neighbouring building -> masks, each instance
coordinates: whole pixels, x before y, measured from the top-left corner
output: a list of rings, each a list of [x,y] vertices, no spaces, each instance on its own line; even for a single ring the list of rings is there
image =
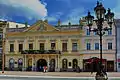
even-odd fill
[[[116,31],[116,44],[117,42],[116,47],[116,61],[117,67],[117,71],[120,72],[120,19],[116,19],[115,21]]]
[[[8,28],[12,28],[10,29],[14,32],[15,31],[17,31],[13,29],[15,28],[16,30],[16,25],[18,27],[25,27],[23,26],[27,25],[27,23],[23,24],[14,22],[6,21],[0,21],[0,71],[2,68],[2,60],[3,46],[3,35],[6,31],[6,26]],[[28,24],[28,26],[29,26],[29,25]]]
[[[100,54],[99,50],[100,46],[99,41],[99,36],[95,33],[90,33],[87,26],[85,25],[85,21],[83,17],[78,24],[71,24],[69,21],[68,25],[62,25],[60,20],[59,20],[57,25],[55,26],[50,25],[47,20],[43,21],[39,20],[35,23],[29,27],[25,27],[19,28],[20,27],[13,28],[9,28],[9,25],[6,29],[6,33],[5,52],[5,66],[7,70],[34,70],[41,71],[43,66],[47,66],[49,71],[75,71],[77,67],[78,67],[84,71],[90,71],[91,67],[91,65],[90,65],[93,59],[95,61],[94,66],[98,66],[97,65],[99,61]],[[115,29],[114,24],[112,30],[106,32],[106,33],[103,37],[103,64],[105,67],[107,71],[116,71],[116,66],[115,62],[116,60],[115,56],[116,50]],[[103,26],[105,27],[108,26],[106,21]],[[93,26],[94,27],[96,27],[95,22]]]

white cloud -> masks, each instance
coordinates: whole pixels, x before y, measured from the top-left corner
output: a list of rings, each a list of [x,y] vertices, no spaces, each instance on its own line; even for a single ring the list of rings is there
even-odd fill
[[[115,18],[116,19],[120,19],[120,3],[119,5],[120,1],[120,0],[117,0],[117,4],[116,7],[111,10],[114,14]]]
[[[84,10],[84,8],[79,8],[71,10],[71,13],[67,15],[67,19],[61,24],[68,24],[68,22],[71,22],[71,24],[79,24],[79,19],[84,16],[83,14]],[[82,14],[83,16],[81,16]]]
[[[26,13],[25,17],[26,16],[30,17],[28,18],[31,19],[30,15],[31,16],[34,16],[32,15],[36,16],[37,19],[38,17],[41,18],[39,17],[43,18],[47,16],[47,12],[46,5],[48,5],[44,2],[40,2],[39,0],[0,0],[0,4],[7,5],[13,8],[18,8],[19,9],[23,8],[25,12],[25,10],[26,10],[25,14]],[[24,14],[22,15],[23,17],[24,15]],[[22,12],[20,13],[22,14]]]
[[[47,17],[48,21],[51,22],[57,21],[57,18],[55,17]]]
[[[46,17],[46,20],[47,18],[49,22],[53,22],[58,21],[59,18],[60,20],[60,16],[64,14],[61,12],[56,12],[56,13],[49,15],[51,16]]]

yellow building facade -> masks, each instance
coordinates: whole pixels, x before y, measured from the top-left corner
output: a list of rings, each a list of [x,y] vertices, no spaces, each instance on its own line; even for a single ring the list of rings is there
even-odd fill
[[[80,24],[79,26],[78,24],[76,29],[75,27],[70,29],[70,23],[69,25],[66,29],[62,30],[53,26],[50,25],[45,21],[40,20],[36,22],[36,23],[29,27],[25,28],[18,28],[14,29],[17,31],[10,32],[8,29],[6,33],[6,37],[5,48],[6,46],[5,55],[5,65],[6,69],[11,70],[29,70],[42,71],[43,66],[47,66],[49,71],[75,71],[78,67],[81,69],[83,69],[83,54],[81,53],[82,47],[82,36],[85,35],[84,31],[82,30]]]

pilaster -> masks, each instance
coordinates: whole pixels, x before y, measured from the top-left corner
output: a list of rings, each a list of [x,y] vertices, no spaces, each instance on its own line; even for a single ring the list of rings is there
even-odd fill
[[[72,49],[72,43],[71,38],[68,39],[68,43],[67,46],[68,44],[67,48],[69,53],[71,53]]]
[[[56,42],[56,50],[58,50],[62,51],[62,43],[60,39],[58,38]]]
[[[18,42],[19,41],[15,40],[14,49],[16,55],[18,52]]]

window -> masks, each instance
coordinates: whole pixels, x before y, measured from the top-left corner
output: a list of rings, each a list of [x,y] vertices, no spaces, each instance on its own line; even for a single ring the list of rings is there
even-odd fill
[[[0,34],[0,41],[2,38],[2,34]]]
[[[88,50],[92,49],[91,48],[91,44],[89,43],[87,43],[86,48]]]
[[[55,50],[55,43],[51,43],[51,50]]]
[[[67,43],[62,43],[62,50],[63,52],[67,52]]]
[[[14,52],[14,44],[10,44],[10,52]]]
[[[120,68],[120,63],[118,63],[118,68]]]
[[[2,47],[2,40],[0,40],[0,47]]]
[[[62,67],[63,69],[67,69],[68,67],[67,66],[68,62],[67,59],[63,59],[62,62]]]
[[[2,53],[2,49],[0,47],[0,55]]]
[[[71,62],[69,62],[69,66],[71,67]]]
[[[73,62],[73,69],[76,69],[78,66],[78,60],[77,59],[73,59],[72,64]]]
[[[94,35],[97,35],[97,32],[94,32]]]
[[[95,43],[95,50],[99,50],[99,43]]]
[[[77,51],[77,43],[72,43],[72,51],[75,52]]]
[[[44,50],[44,43],[40,43],[40,50]]]
[[[90,35],[90,32],[88,28],[86,31],[86,35]]]
[[[108,35],[112,35],[112,30],[108,30]]]
[[[29,44],[29,50],[33,50],[33,44],[31,44],[33,43]]]
[[[18,68],[21,72],[22,70],[23,64],[23,60],[21,58],[19,59],[18,60]]]
[[[110,43],[112,42],[108,43],[108,50],[111,50],[112,48],[112,43]]]
[[[23,44],[19,44],[19,51],[20,53],[23,49]]]
[[[9,66],[10,70],[13,70],[14,69],[14,65],[15,61],[12,57],[9,61]]]
[[[40,50],[44,50],[44,43],[40,43]]]

